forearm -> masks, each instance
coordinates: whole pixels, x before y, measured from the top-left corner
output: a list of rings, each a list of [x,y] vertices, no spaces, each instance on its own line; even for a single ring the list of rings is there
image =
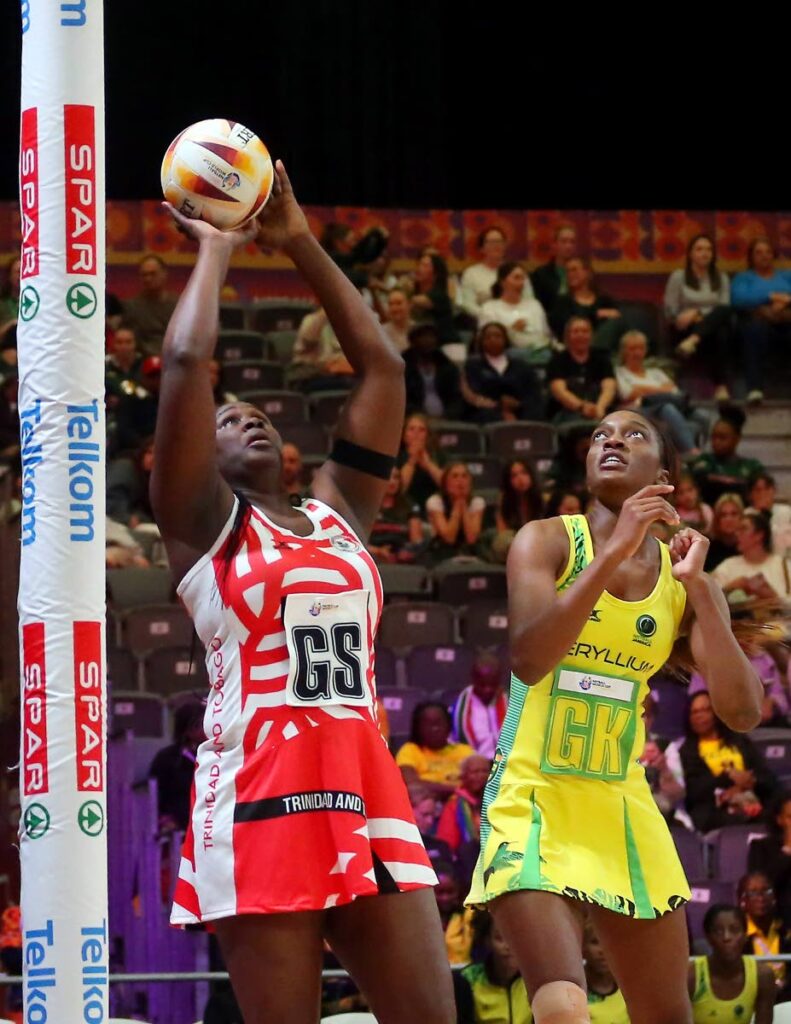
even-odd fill
[[[715,713],[731,728],[737,731],[748,731],[760,722],[763,689],[760,679],[733,634],[729,612],[716,597],[717,583],[706,573],[686,585],[688,599],[696,618],[698,644],[705,668],[705,675]]]
[[[401,362],[399,355],[373,312],[347,277],[330,258],[311,234],[307,231],[293,239],[286,248],[286,253],[290,257],[305,280],[313,289],[333,328],[345,355],[356,372],[362,374],[379,366],[392,366]]]
[[[180,297],[167,329],[163,344],[163,358],[166,368],[171,361],[189,360],[197,362],[208,361],[213,357],[219,326],[219,311],[218,298],[226,276],[232,248],[221,239],[212,238],[203,241],[200,246],[195,266],[186,286]]]
[[[465,540],[468,544],[472,544],[476,543],[480,535],[482,520],[482,513],[467,510],[464,514],[463,520],[463,524]]]
[[[441,514],[437,514],[433,524],[436,534],[445,542],[449,544],[454,544],[458,537],[459,531],[462,526],[462,516],[455,508],[448,517]]]
[[[555,381],[550,384],[550,391],[553,398],[567,409],[571,411],[580,411],[584,402],[583,400],[571,392],[563,381]]]
[[[616,382],[614,378],[605,378],[601,384],[599,398],[597,404],[605,409],[609,407],[614,401],[616,393]]]

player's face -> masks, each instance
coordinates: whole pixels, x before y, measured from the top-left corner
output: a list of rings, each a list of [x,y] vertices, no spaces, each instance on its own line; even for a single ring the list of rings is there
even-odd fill
[[[271,467],[274,463],[280,470],[282,443],[280,436],[266,415],[247,403],[233,403],[221,407],[216,413],[216,442],[219,467],[223,476],[230,482],[249,480],[250,472],[258,468]]]
[[[731,962],[738,960],[741,956],[746,936],[744,928],[738,915],[732,911],[722,911],[712,922],[710,930],[706,936],[715,954],[724,960]]]
[[[588,490],[596,497],[620,497],[622,501],[648,485],[667,482],[668,474],[662,466],[658,439],[652,427],[640,416],[628,411],[617,411],[607,416],[593,431],[586,462]]]

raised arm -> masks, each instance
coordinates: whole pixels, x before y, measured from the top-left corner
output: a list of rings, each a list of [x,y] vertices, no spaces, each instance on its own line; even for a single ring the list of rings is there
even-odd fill
[[[155,437],[155,458],[151,481],[151,501],[157,523],[167,545],[175,542],[191,549],[198,555],[206,551],[216,539],[229,514],[233,501],[232,491],[219,475],[215,453],[215,406],[208,367],[216,344],[219,320],[219,297],[233,249],[251,241],[258,229],[255,223],[233,232],[221,232],[204,222],[186,218],[170,208],[183,233],[199,242],[197,261],[168,326],[162,350],[163,367]]]
[[[312,488],[314,495],[348,517],[363,536],[367,537],[381,503],[390,475],[389,461],[398,451],[404,417],[405,394],[403,361],[376,318],[354,286],[321,247],[312,234],[297,202],[283,164],[277,161],[274,194],[262,216],[258,241],[265,247],[280,247],[293,261],[301,275],[314,291],[334,330],[343,351],[359,380],[342,411],[337,428],[334,455],[315,474]]]
[[[652,521],[663,521],[673,525],[678,521],[675,511],[665,498],[673,489],[668,485],[650,485],[624,502],[615,528],[608,541],[576,579],[573,585],[558,594],[555,584],[568,560],[569,546],[567,535],[559,519],[531,521],[519,531],[510,549],[507,562],[509,602],[509,633],[512,667],[515,675],[528,686],[535,684],[558,664],[577,639],[612,575],[619,565],[638,550]]]
[[[713,578],[702,570],[710,541],[696,531],[686,527],[672,538],[670,548],[674,574],[685,586],[691,618],[690,645],[694,661],[707,682],[713,707],[717,715],[732,729],[743,733],[755,727],[760,723],[763,689],[760,679],[739,644],[732,630],[730,611],[721,587]]]

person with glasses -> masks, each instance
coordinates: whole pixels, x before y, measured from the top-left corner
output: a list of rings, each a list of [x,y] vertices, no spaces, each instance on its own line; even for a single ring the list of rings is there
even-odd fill
[[[743,876],[738,883],[737,899],[747,918],[747,936],[744,948],[744,954],[765,956],[791,953],[791,931],[779,915],[775,894],[770,878],[764,872],[754,871]],[[778,993],[778,1001],[785,1001],[791,997],[788,982],[788,971],[786,962],[778,960],[770,963]]]

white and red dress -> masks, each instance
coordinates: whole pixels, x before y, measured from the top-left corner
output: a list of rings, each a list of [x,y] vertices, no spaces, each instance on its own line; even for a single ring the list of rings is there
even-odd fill
[[[190,823],[185,839],[171,920],[177,926],[241,914],[319,910],[347,903],[359,896],[414,889],[437,884],[415,823],[404,783],[377,727],[375,706],[374,641],[382,604],[381,580],[373,560],[347,523],[326,504],[309,498],[300,508],[314,527],[305,538],[275,524],[256,506],[246,510],[236,552],[227,557],[227,543],[238,511],[238,499],[218,540],[185,576],[178,589],[204,644],[211,686],[204,720],[206,737],[198,752]]]

